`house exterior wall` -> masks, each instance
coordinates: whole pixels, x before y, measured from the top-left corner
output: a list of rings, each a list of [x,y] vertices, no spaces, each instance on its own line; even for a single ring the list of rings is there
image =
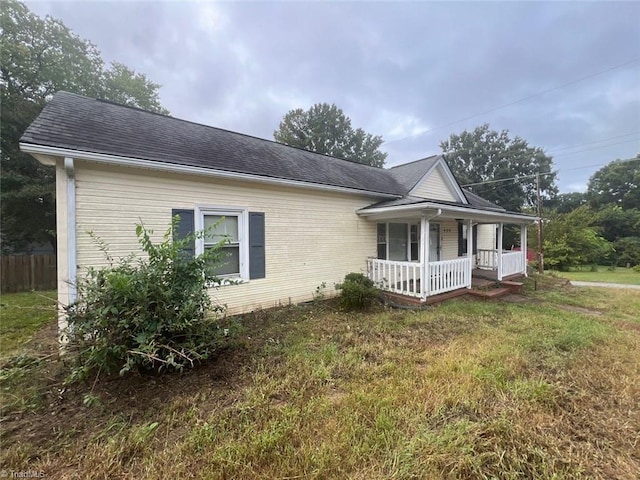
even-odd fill
[[[432,199],[455,202],[459,200],[451,190],[440,166],[438,166],[431,171],[412,191],[411,194],[415,196]]]
[[[494,250],[496,243],[496,224],[479,224],[477,230],[478,240],[477,244],[477,248],[483,250]]]
[[[376,256],[376,223],[356,216],[356,210],[374,202],[375,198],[334,192],[233,181],[190,175],[169,174],[127,167],[108,166],[76,161],[77,245],[78,276],[89,266],[99,267],[106,264],[104,256],[86,232],[91,231],[109,245],[111,255],[117,258],[139,250],[135,235],[135,225],[142,220],[147,228],[154,230],[154,238],[159,241],[171,221],[172,208],[194,209],[198,206],[236,207],[265,213],[266,278],[249,280],[239,285],[226,285],[210,292],[214,301],[227,305],[230,315],[285,304],[311,300],[317,287],[326,282],[328,295],[334,293],[334,284],[343,280],[345,273],[366,271],[366,257]]]
[[[441,240],[441,253],[440,260],[450,260],[458,258],[458,223],[454,220],[447,220],[440,222]]]

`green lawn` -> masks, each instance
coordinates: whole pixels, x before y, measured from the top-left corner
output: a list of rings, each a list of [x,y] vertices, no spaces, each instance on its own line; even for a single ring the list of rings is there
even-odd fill
[[[526,284],[524,301],[514,303],[457,299],[423,311],[392,310],[381,307],[365,313],[343,313],[331,302],[259,312],[241,318],[242,331],[214,361],[182,374],[144,376],[136,375],[62,387],[66,362],[43,361],[23,367],[13,365],[0,376],[4,390],[10,387],[15,399],[5,406],[0,469],[42,471],[50,478],[205,478],[342,479],[477,478],[520,479],[635,478],[640,468],[640,411],[636,405],[640,393],[640,296],[629,290],[580,289],[560,285],[557,279],[544,277]],[[82,402],[89,391],[101,400],[89,408]],[[31,400],[19,401],[27,390]]]
[[[575,269],[569,272],[554,272],[559,276],[573,280],[592,282],[601,282],[640,285],[640,273],[630,269],[618,267],[613,271],[604,266],[596,266],[597,271],[590,271],[591,267],[586,267],[582,270]]]
[[[1,350],[0,357],[7,357],[19,351],[26,341],[47,322],[55,317],[56,291],[41,292],[8,293],[0,295],[0,340]]]

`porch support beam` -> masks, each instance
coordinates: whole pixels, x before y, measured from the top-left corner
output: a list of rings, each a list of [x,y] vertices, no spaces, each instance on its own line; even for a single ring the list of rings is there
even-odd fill
[[[504,224],[500,221],[498,230],[497,259],[497,277],[498,281],[502,281],[502,262],[503,240],[503,230]]]
[[[468,218],[467,223],[467,256],[469,260],[469,267],[468,278],[469,282],[467,288],[471,289],[472,285],[473,263],[473,233],[472,220]]]
[[[523,272],[525,276],[528,276],[527,271],[528,245],[527,247],[527,224],[521,224],[521,249],[523,253]]]
[[[421,217],[421,240],[420,244],[421,260],[421,277],[422,275],[421,288],[422,298],[425,299],[429,296],[429,288],[430,284],[429,279],[429,269],[428,265],[429,261],[429,241],[430,225],[429,218]]]

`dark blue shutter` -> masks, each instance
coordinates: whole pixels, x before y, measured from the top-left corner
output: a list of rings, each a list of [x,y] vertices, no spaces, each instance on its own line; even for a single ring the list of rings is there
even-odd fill
[[[477,254],[478,244],[478,226],[477,224],[473,226],[473,242],[472,246],[473,250],[472,252],[473,254]]]
[[[463,224],[460,222],[458,222],[458,256],[462,256],[467,253],[466,252],[466,241],[463,237]]]
[[[266,274],[265,267],[265,214],[258,212],[249,212],[249,275],[250,279],[254,279],[265,278]]]
[[[193,235],[195,229],[194,218],[194,210],[178,209],[172,209],[172,217],[179,215],[180,219],[174,232],[176,240],[183,239],[190,235]],[[195,256],[195,238],[193,238],[189,245],[186,245],[183,249],[184,254],[189,257]]]

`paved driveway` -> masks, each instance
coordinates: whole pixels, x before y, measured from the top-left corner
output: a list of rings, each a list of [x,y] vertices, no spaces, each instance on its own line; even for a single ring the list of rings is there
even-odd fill
[[[640,290],[640,285],[621,284],[615,283],[596,282],[574,281],[570,281],[571,285],[575,286],[594,287],[615,288],[636,289]]]

